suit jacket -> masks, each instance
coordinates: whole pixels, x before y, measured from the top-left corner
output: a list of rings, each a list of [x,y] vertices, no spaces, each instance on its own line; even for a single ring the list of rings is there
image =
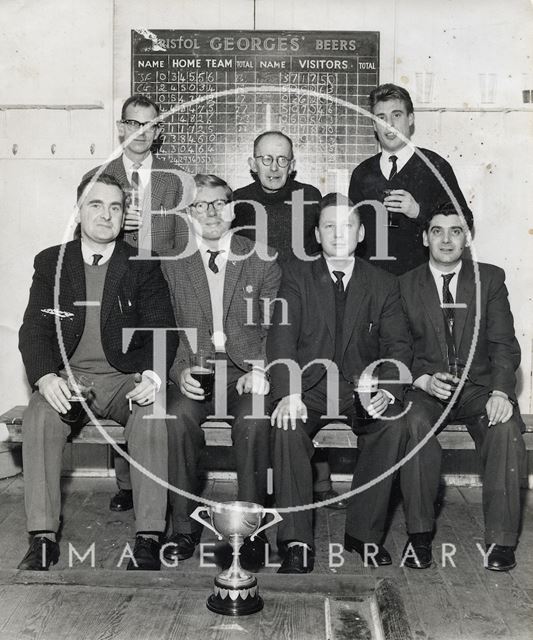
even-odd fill
[[[455,310],[454,334],[459,359],[466,364],[472,345],[475,345],[472,363],[469,372],[469,379],[474,383],[505,392],[511,399],[516,400],[515,388],[516,382],[515,372],[520,363],[520,348],[515,336],[512,314],[509,305],[504,270],[489,264],[477,263],[479,270],[479,289],[480,303],[478,308],[476,298],[476,281],[473,262],[464,260],[458,277],[456,303],[463,303],[466,307]],[[402,300],[409,322],[414,344],[413,380],[422,375],[447,370],[446,343],[444,319],[434,279],[427,263],[403,275],[400,279]],[[479,316],[479,332],[475,340],[476,316]]]
[[[19,345],[29,382],[33,386],[45,374],[58,372],[65,367],[60,348],[62,342],[67,360],[74,352],[82,335],[85,322],[85,306],[75,303],[85,300],[86,293],[84,264],[79,239],[66,244],[48,248],[36,256],[34,263],[34,274],[28,303],[19,335]],[[130,373],[153,369],[153,333],[136,331],[125,353],[122,348],[122,330],[126,328],[175,327],[168,289],[160,269],[159,261],[128,260],[138,252],[122,241],[117,240],[114,251],[109,261],[101,304],[101,336],[103,349],[109,363],[118,371]],[[177,345],[177,332],[170,332],[167,336],[167,371],[172,361]],[[56,291],[56,275],[59,283]]]
[[[152,250],[160,254],[164,254],[179,247],[183,247],[188,238],[188,229],[187,224],[182,217],[168,212],[175,211],[179,203],[183,209],[182,197],[184,192],[182,182],[177,174],[170,171],[182,170],[178,166],[169,164],[154,156],[152,165],[150,190],[151,194],[151,212],[158,212],[162,210],[167,213],[152,213],[151,229],[152,241]],[[131,187],[127,177],[123,162],[122,155],[104,166],[104,172],[115,177],[124,189]],[[124,240],[134,247],[138,246],[139,231],[124,231]],[[102,167],[95,167],[85,174],[84,178],[92,175]],[[146,203],[142,208],[148,208],[150,203]]]
[[[252,368],[245,360],[266,360],[265,343],[270,317],[265,318],[264,299],[275,299],[281,278],[281,270],[276,261],[262,261],[255,252],[245,259],[232,260],[230,255],[226,266],[223,299],[224,312],[223,316],[227,355],[234,365],[245,372]],[[161,267],[168,283],[177,324],[181,328],[193,328],[197,330],[197,346],[200,350],[213,348],[212,341],[213,321],[209,286],[201,254],[197,251],[188,257],[165,261]],[[189,366],[189,357],[194,352],[188,339],[183,332],[170,376],[178,384],[181,372]],[[251,240],[233,234],[230,248],[232,255],[246,255],[256,246]]]
[[[352,384],[354,375],[358,375],[371,363],[382,358],[395,359],[410,367],[412,353],[407,323],[402,309],[397,278],[356,257],[354,270],[348,287],[343,325],[343,358],[339,373]],[[282,305],[276,306],[267,342],[267,351],[269,363],[279,358],[291,359],[303,367],[316,358],[326,358],[333,361],[335,353],[335,296],[331,276],[323,257],[314,262],[293,261],[284,272],[278,297],[287,301],[288,318],[283,318]],[[277,400],[289,394],[289,375],[286,365],[274,365],[271,370],[273,399]],[[325,366],[313,365],[303,371],[302,390],[306,391],[316,385],[325,374]],[[397,366],[384,362],[377,371],[381,380],[397,380],[399,376]],[[381,388],[387,389],[401,400],[404,386],[398,384],[380,384]]]

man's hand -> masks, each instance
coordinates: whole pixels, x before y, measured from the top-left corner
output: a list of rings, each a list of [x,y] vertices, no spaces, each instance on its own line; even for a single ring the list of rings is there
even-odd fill
[[[493,391],[486,404],[486,412],[489,420],[488,427],[502,423],[503,423],[510,419],[513,413],[513,406],[505,393],[500,391]]]
[[[142,375],[139,382],[137,382],[134,388],[130,392],[126,394],[126,399],[136,403],[137,404],[143,406],[148,406],[155,401],[156,385],[154,381],[149,377],[145,375]]]
[[[239,395],[246,393],[261,395],[267,395],[270,389],[270,385],[264,372],[258,369],[253,369],[253,370],[243,375],[237,380],[236,389]]]
[[[51,406],[59,413],[64,414],[70,410],[71,406],[68,400],[71,396],[71,392],[68,387],[67,382],[54,373],[50,373],[43,376],[37,381],[36,385],[40,393]]]
[[[205,398],[205,393],[199,381],[192,377],[190,368],[185,368],[180,375],[180,390],[183,395],[192,400],[203,401]]]
[[[271,416],[271,425],[281,429],[288,430],[289,424],[289,420],[292,430],[296,430],[296,421],[298,418],[305,422],[307,421],[307,409],[299,394],[295,394],[284,397],[279,402]]]
[[[123,227],[125,231],[133,231],[138,230],[142,226],[141,211],[140,207],[135,207],[131,205],[127,207],[127,208]]]
[[[452,394],[455,385],[459,383],[460,379],[447,372],[437,372],[432,375],[426,374],[415,381],[415,386],[418,386],[431,395],[441,400],[445,401],[449,399]],[[450,384],[451,381],[454,385]]]
[[[382,389],[378,389],[378,390],[372,398],[367,408],[367,411],[370,416],[375,419],[379,418],[386,410],[390,402],[390,398]]]
[[[387,197],[385,197],[383,203],[387,210],[391,212],[401,213],[410,218],[417,218],[420,211],[420,207],[411,194],[403,189],[393,189]]]

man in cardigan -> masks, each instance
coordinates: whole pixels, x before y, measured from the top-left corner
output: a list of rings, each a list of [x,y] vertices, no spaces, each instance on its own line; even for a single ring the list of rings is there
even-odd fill
[[[391,84],[384,84],[373,90],[369,97],[369,109],[378,120],[373,122],[374,131],[382,149],[380,153],[362,162],[352,173],[349,190],[349,198],[356,204],[366,200],[378,201],[386,207],[387,215],[383,222],[372,205],[361,206],[361,215],[366,231],[365,239],[358,251],[359,255],[390,272],[399,275],[427,261],[427,253],[420,238],[427,214],[439,203],[450,200],[450,196],[441,183],[441,178],[454,195],[463,211],[470,213],[451,166],[446,160],[433,151],[416,148],[408,143],[414,128],[414,110],[410,95],[404,88]],[[388,250],[385,255],[382,244],[385,233],[388,240]]]
[[[466,423],[482,462],[483,492],[483,507],[485,522],[486,568],[496,571],[508,571],[516,565],[514,551],[517,541],[520,516],[520,484],[526,480],[526,452],[521,432],[524,426],[516,400],[516,371],[520,362],[520,349],[515,335],[503,270],[491,264],[474,263],[462,257],[469,240],[468,227],[472,227],[472,218],[466,212],[462,220],[452,205],[444,203],[428,216],[423,234],[424,245],[429,248],[429,261],[400,277],[401,294],[413,339],[414,358],[412,368],[414,386],[406,398],[412,400],[411,419],[423,425],[434,424],[447,405],[473,348],[473,355],[463,387],[453,403],[448,420]],[[419,554],[427,555],[431,548],[432,514],[428,514],[426,531],[418,536]],[[475,304],[478,289],[480,305]]]
[[[121,119],[116,123],[120,140],[123,146],[123,154],[102,167],[97,167],[88,172],[86,176],[94,175],[99,169],[115,177],[128,195],[124,227],[124,240],[132,246],[152,250],[162,255],[183,246],[188,237],[187,227],[181,216],[175,215],[178,205],[183,206],[182,200],[184,192],[188,192],[187,185],[191,186],[192,177],[174,165],[170,165],[154,156],[152,150],[162,133],[162,123],[153,121],[160,115],[159,105],[143,95],[133,95],[124,102],[121,112]],[[131,482],[128,462],[118,454],[115,458],[116,479],[119,491],[110,499],[110,510],[123,511],[133,508]]]
[[[235,191],[235,217],[232,224],[238,234],[254,240],[256,236],[257,215],[255,207],[264,207],[266,214],[267,233],[265,238],[256,238],[278,252],[278,260],[282,266],[296,254],[298,258],[303,250],[308,255],[318,254],[319,246],[315,239],[314,229],[318,203],[321,198],[320,190],[311,185],[296,181],[295,160],[292,139],[283,133],[275,130],[262,133],[254,140],[253,156],[248,159],[253,182],[246,186]],[[330,471],[326,450],[318,449],[315,454],[313,462],[315,501],[321,501],[330,499],[339,495],[331,488]],[[346,501],[341,499],[329,504],[328,508],[339,509],[346,509]],[[294,198],[299,196],[301,204]],[[295,219],[299,224],[294,226]]]
[[[167,434],[165,420],[155,416],[157,405],[152,406],[175,352],[177,341],[175,332],[167,332],[167,353],[158,360],[154,347],[153,329],[175,326],[168,290],[157,260],[129,260],[138,253],[129,245],[118,239],[124,216],[124,192],[114,177],[101,174],[94,183],[91,178],[85,178],[77,188],[81,239],[46,249],[35,258],[35,271],[28,304],[19,336],[19,346],[33,394],[23,418],[23,460],[27,526],[33,537],[29,550],[19,565],[19,569],[46,570],[60,558],[56,535],[59,527],[61,506],[60,480],[62,452],[72,425],[67,423],[75,381],[82,377],[90,381],[92,389],[90,408],[97,417],[114,419],[124,426],[130,454],[139,465],[165,481],[167,476]],[[137,534],[134,550],[127,569],[156,569],[160,568],[159,537],[165,526],[166,490],[135,466],[131,471]],[[84,413],[75,426],[81,427],[89,419]],[[125,341],[123,330],[133,331],[132,339]]]
[[[213,175],[196,175],[197,192],[193,202],[187,209],[193,228],[197,249],[192,255],[163,263],[163,270],[169,285],[177,326],[188,330],[181,341],[170,376],[176,386],[169,390],[168,413],[176,418],[168,420],[169,442],[169,480],[174,487],[195,494],[199,493],[197,473],[199,457],[205,443],[201,423],[209,416],[221,411],[231,417],[233,446],[238,476],[238,499],[264,504],[267,490],[267,472],[270,462],[270,424],[266,414],[258,416],[255,410],[256,396],[266,396],[269,391],[269,383],[264,370],[266,333],[269,323],[269,308],[276,297],[281,271],[272,255],[270,260],[261,259],[253,242],[230,232],[231,217],[229,206],[233,193],[225,181]],[[196,504],[179,493],[170,492],[173,532],[165,547],[164,556],[171,563],[191,557],[200,539],[201,526],[189,517]],[[190,356],[198,350],[212,350],[217,367],[212,398],[206,398],[202,386],[191,374]],[[265,538],[252,542],[246,538],[242,551],[243,557],[249,565],[256,567],[265,561]],[[220,375],[220,368],[224,370],[225,376]]]

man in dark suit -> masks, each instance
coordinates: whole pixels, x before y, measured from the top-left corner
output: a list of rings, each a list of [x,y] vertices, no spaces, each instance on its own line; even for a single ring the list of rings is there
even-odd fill
[[[129,245],[118,239],[124,216],[124,191],[113,177],[102,174],[95,180],[85,178],[77,188],[81,239],[47,249],[37,256],[29,300],[20,332],[19,346],[33,394],[23,418],[23,457],[27,530],[34,534],[29,550],[19,565],[20,569],[46,570],[59,559],[59,546],[56,539],[61,509],[60,479],[62,452],[72,426],[69,422],[73,394],[80,379],[91,386],[90,410],[98,417],[113,419],[124,425],[131,457],[140,467],[131,470],[137,534],[134,550],[127,569],[158,569],[160,565],[158,537],[165,527],[166,490],[141,471],[142,466],[165,482],[167,475],[167,436],[165,419],[156,417],[153,404],[160,385],[165,379],[177,345],[176,332],[167,332],[166,364],[157,363],[152,328],[175,327],[167,286],[157,260],[129,260],[138,253]],[[124,346],[123,330],[134,331],[131,340]],[[80,428],[89,418],[83,413],[79,420],[70,420]]]
[[[315,236],[322,247],[322,257],[314,262],[294,262],[284,272],[278,297],[286,301],[286,312],[281,305],[276,307],[267,341],[267,351],[271,373],[273,402],[277,404],[272,415],[272,423],[275,427],[273,456],[274,484],[277,507],[288,508],[312,503],[312,492],[310,460],[313,454],[312,437],[331,419],[355,420],[354,429],[359,436],[360,456],[355,470],[352,488],[357,488],[386,472],[401,457],[409,437],[405,421],[401,418],[384,421],[401,413],[402,384],[390,383],[404,377],[411,360],[411,347],[407,325],[401,306],[398,283],[394,277],[353,256],[357,245],[365,237],[358,212],[347,198],[338,194],[329,194],[321,200]],[[379,543],[383,532],[393,476],[389,475],[383,480],[351,498],[348,508],[345,547],[364,556],[366,543],[376,544],[376,564],[391,564],[390,556]],[[312,512],[308,510],[284,512],[278,532],[278,547],[286,553],[279,571],[283,573],[304,573],[313,569],[313,543]],[[354,379],[377,359],[387,359],[377,367],[382,381],[367,407],[371,420],[356,420],[353,397]],[[302,369],[301,388],[292,380],[286,362],[275,363],[278,359],[295,363]],[[338,407],[328,405],[332,400],[338,401]]]
[[[314,186],[296,181],[296,161],[292,139],[281,131],[271,130],[262,133],[255,138],[253,145],[253,154],[248,160],[253,182],[239,189],[234,192],[234,217],[232,226],[239,235],[265,243],[277,251],[278,262],[283,266],[295,256],[301,258],[304,253],[309,256],[316,254],[319,250],[314,231],[319,202],[322,196],[319,190]],[[332,488],[327,452],[325,449],[317,449],[313,460],[315,501],[327,500],[339,496]],[[266,229],[265,238],[257,237],[258,218],[257,211],[262,206],[266,215]],[[328,507],[334,509],[346,509],[346,501],[342,498],[329,503]]]
[[[178,327],[189,330],[181,341],[170,375],[176,386],[168,395],[168,413],[177,418],[168,420],[169,438],[169,480],[175,488],[192,493],[198,493],[197,465],[200,453],[205,443],[201,425],[208,415],[216,415],[225,406],[232,425],[232,437],[238,477],[238,499],[264,504],[267,488],[267,472],[270,462],[270,424],[266,414],[254,412],[255,396],[266,396],[269,391],[269,383],[264,371],[266,334],[270,316],[269,309],[277,293],[281,272],[272,255],[270,260],[262,259],[253,241],[230,233],[232,191],[224,181],[213,175],[196,175],[197,192],[193,202],[187,209],[193,229],[197,250],[189,256],[164,263],[163,270],[168,283]],[[164,556],[171,562],[191,557],[200,539],[201,531],[198,524],[189,517],[196,504],[179,493],[170,492],[173,532],[165,547]],[[201,385],[191,374],[190,357],[199,350],[211,350],[217,367],[212,399],[207,399]],[[253,543],[247,538],[242,551],[252,565],[264,563],[265,553],[264,540]]]
[[[189,193],[193,178],[175,165],[170,165],[153,155],[152,149],[162,134],[163,126],[157,119],[160,114],[159,106],[144,95],[133,95],[124,102],[121,112],[121,119],[116,123],[120,140],[123,146],[123,154],[107,164],[90,170],[85,177],[95,175],[99,170],[114,176],[128,194],[124,230],[124,240],[132,246],[154,251],[161,255],[184,245],[187,240],[187,225],[177,213],[177,206],[183,207],[184,192]],[[119,491],[110,499],[110,510],[123,511],[133,508],[131,482],[128,462],[118,454],[115,458],[116,477]]]
[[[384,204],[387,211],[387,221],[376,220],[376,209],[370,205],[361,206],[361,215],[366,231],[365,240],[358,249],[358,255],[394,274],[399,275],[427,261],[427,254],[420,239],[426,216],[438,203],[451,200],[441,182],[441,178],[453,194],[464,211],[470,213],[452,168],[446,160],[433,151],[415,147],[409,143],[414,129],[414,110],[411,97],[405,88],[392,84],[383,84],[374,89],[369,96],[369,109],[377,119],[373,124],[375,134],[383,151],[359,164],[352,173],[349,190],[349,198],[356,204],[366,200],[373,200]],[[389,259],[382,259],[383,250],[379,248],[381,234],[387,234]]]
[[[400,277],[401,294],[414,342],[414,358],[412,368],[414,387],[407,397],[413,401],[412,418],[422,423],[435,423],[450,402],[451,408],[446,420],[466,423],[482,462],[483,490],[483,507],[485,522],[486,568],[497,571],[508,571],[516,565],[514,551],[517,541],[520,516],[520,486],[525,474],[526,451],[521,433],[524,427],[516,401],[516,371],[520,362],[520,349],[516,339],[503,270],[495,266],[463,259],[463,253],[469,242],[472,219],[468,212],[461,218],[452,204],[444,203],[428,216],[423,234],[424,245],[429,248],[429,262]],[[454,392],[465,366],[464,383],[459,393]]]

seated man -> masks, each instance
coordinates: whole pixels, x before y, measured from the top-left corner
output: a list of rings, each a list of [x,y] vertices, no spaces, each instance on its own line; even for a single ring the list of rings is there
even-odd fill
[[[429,250],[429,262],[414,269],[400,277],[401,294],[414,342],[413,378],[415,387],[407,396],[415,402],[412,409],[419,421],[434,424],[449,402],[474,344],[473,359],[467,371],[467,377],[458,396],[454,398],[448,421],[466,423],[482,462],[485,541],[487,547],[486,568],[496,571],[508,571],[516,565],[514,551],[517,541],[520,513],[520,486],[525,473],[526,453],[521,431],[525,428],[516,402],[516,371],[520,362],[520,349],[515,335],[503,270],[490,264],[474,263],[461,257],[469,241],[472,218],[468,210],[461,219],[453,205],[445,203],[436,208],[428,217],[423,234],[423,243]],[[476,303],[476,288],[479,287],[480,307]]]
[[[320,203],[315,235],[322,248],[322,257],[314,262],[294,262],[284,271],[279,297],[287,303],[286,318],[281,305],[275,307],[272,326],[267,339],[267,352],[271,370],[273,401],[277,403],[271,422],[275,426],[273,455],[274,485],[277,506],[285,508],[313,503],[310,458],[314,452],[312,438],[331,418],[329,403],[334,395],[339,404],[333,411],[349,421],[354,417],[353,380],[377,359],[389,359],[378,368],[380,377],[389,381],[399,379],[398,364],[387,361],[393,359],[406,368],[411,364],[411,347],[407,325],[401,306],[398,283],[395,277],[353,256],[364,235],[358,212],[347,198],[338,194],[327,194]],[[368,420],[353,425],[360,443],[360,455],[355,471],[353,488],[374,479],[395,464],[403,452],[407,438],[404,419]],[[313,570],[313,530],[311,509],[285,512],[278,531],[278,546],[285,555],[279,573],[305,573]],[[347,547],[362,554],[364,542],[380,542],[366,536],[354,540],[348,526],[355,519],[361,522],[359,531],[372,535],[385,521],[392,480],[390,475],[357,497],[362,498],[366,508],[353,513],[351,499],[347,517]],[[401,384],[383,384],[374,395],[367,410],[373,418],[393,417],[401,412],[400,401],[403,393]],[[294,389],[287,363],[275,363],[278,359],[291,361],[301,367],[301,390]],[[391,563],[386,550],[379,548],[378,564]],[[326,360],[327,367],[322,363],[313,363],[317,359]]]
[[[232,191],[225,181],[213,175],[196,175],[195,180],[197,191],[194,202],[186,209],[190,217],[197,249],[191,256],[164,262],[163,270],[169,285],[177,326],[188,330],[181,341],[170,376],[177,386],[168,393],[168,414],[177,418],[168,420],[169,440],[169,481],[175,488],[192,493],[198,493],[197,465],[200,454],[205,443],[201,423],[218,410],[220,397],[227,403],[227,414],[232,416],[232,437],[238,476],[238,499],[263,504],[266,497],[268,468],[270,464],[270,425],[267,417],[254,417],[252,409],[255,394],[268,395],[269,385],[263,368],[252,365],[250,361],[265,362],[266,329],[269,323],[268,304],[277,294],[281,271],[275,260],[262,260],[255,251],[253,241],[230,233],[231,217],[228,205],[232,198]],[[179,493],[170,492],[173,532],[164,548],[164,558],[173,562],[191,557],[200,539],[201,529],[189,516],[196,504]],[[218,364],[225,368],[227,379],[215,378],[213,398],[207,399],[199,382],[191,376],[190,358],[197,350],[211,350]],[[265,552],[264,543],[254,544],[247,540],[242,551],[254,565],[264,562]]]
[[[167,436],[165,420],[150,418],[158,386],[166,371],[155,372],[153,328],[175,327],[167,286],[157,260],[129,260],[137,251],[118,238],[124,220],[124,192],[115,178],[102,173],[94,183],[88,177],[81,182],[77,192],[81,239],[47,249],[35,257],[35,271],[28,304],[19,336],[19,345],[30,385],[35,389],[23,418],[23,456],[25,499],[28,531],[34,535],[29,549],[18,569],[46,570],[59,559],[59,546],[56,539],[61,509],[60,481],[62,452],[71,428],[66,422],[74,379],[83,376],[91,382],[92,390],[91,409],[98,417],[115,420],[124,426],[131,457],[140,465],[163,480],[167,479]],[[158,537],[165,528],[166,490],[135,467],[131,474],[137,533],[134,551],[127,569],[160,569]],[[175,332],[167,332],[168,368],[177,345]],[[136,329],[128,347],[123,349],[123,329]],[[89,419],[85,416],[79,420],[79,427]]]

